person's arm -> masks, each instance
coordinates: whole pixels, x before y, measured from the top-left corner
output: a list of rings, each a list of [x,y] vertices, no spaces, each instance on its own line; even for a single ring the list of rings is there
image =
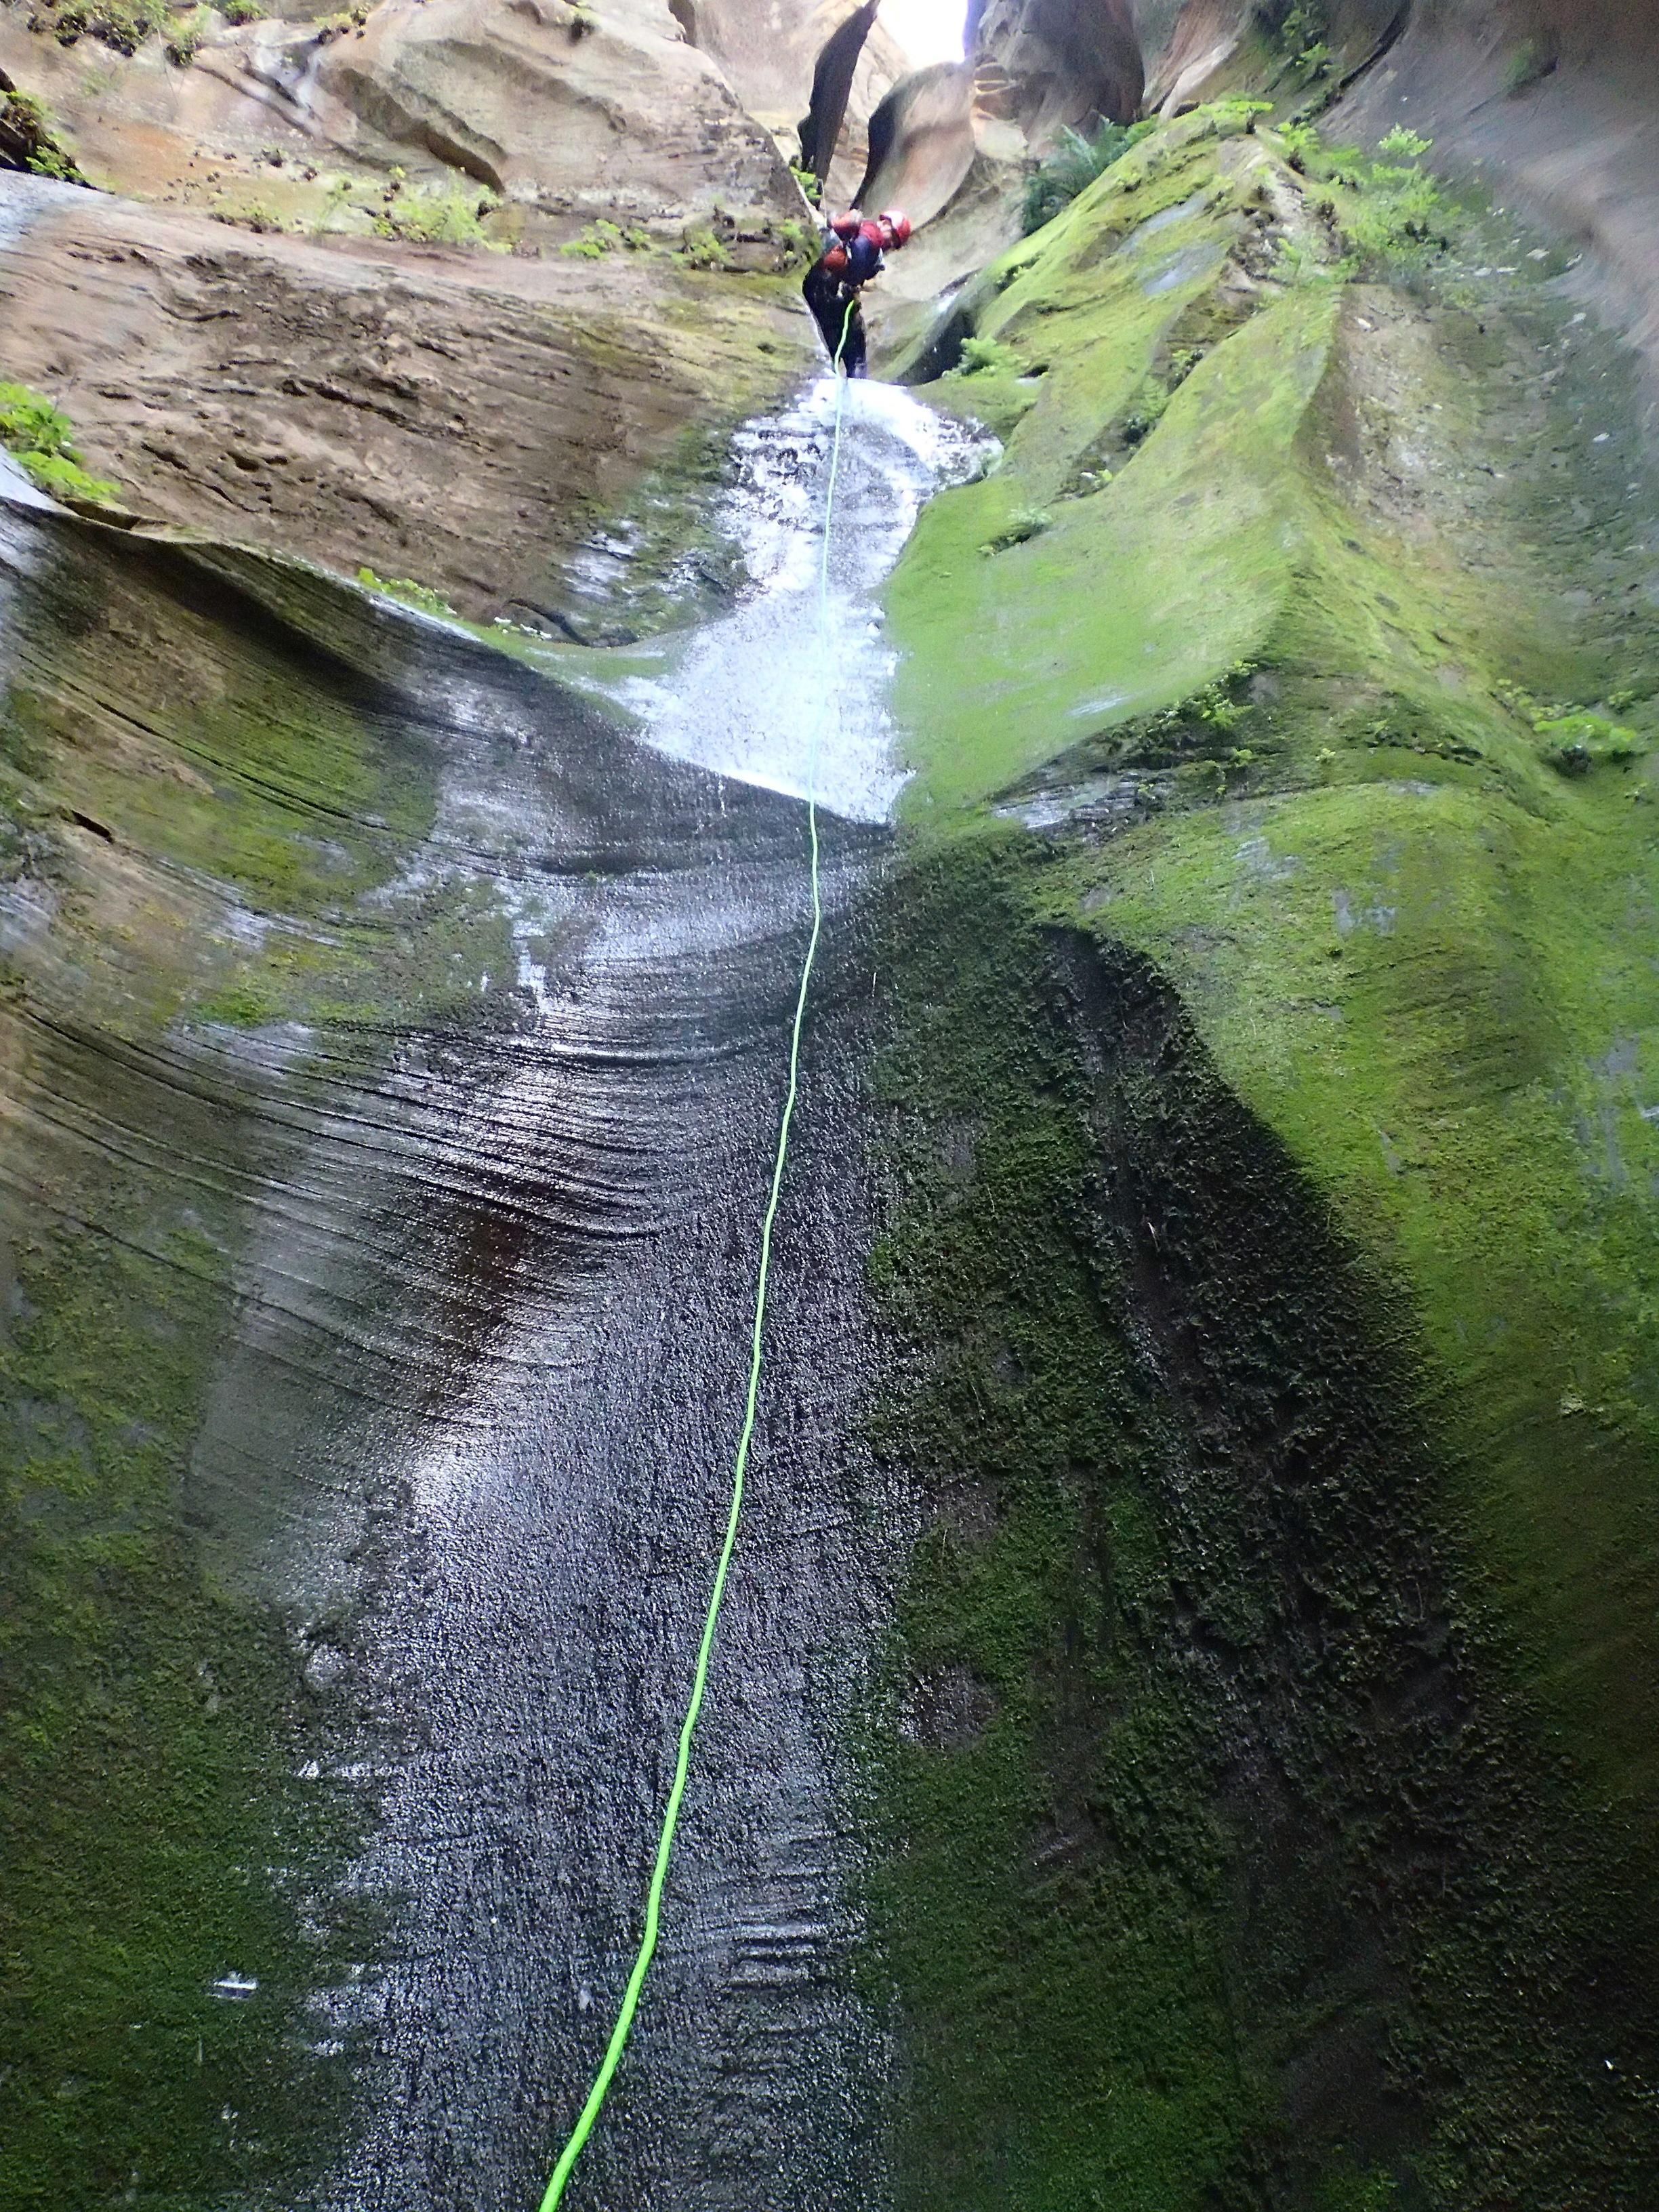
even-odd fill
[[[847,282],[860,287],[878,274],[882,266],[882,256],[878,245],[868,234],[868,226],[865,226],[848,242],[847,252],[848,266]]]

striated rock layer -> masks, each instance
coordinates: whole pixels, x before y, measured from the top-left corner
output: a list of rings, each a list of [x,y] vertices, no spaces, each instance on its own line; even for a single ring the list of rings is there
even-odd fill
[[[975,0],[969,11],[969,52],[986,76],[988,101],[994,111],[1018,121],[1032,145],[1044,144],[1061,125],[1085,123],[1101,116],[1119,122],[1131,120],[1140,111],[1144,70],[1129,0]]]
[[[770,136],[744,111],[717,64],[688,43],[663,0],[608,0],[578,11],[556,0],[381,0],[357,36],[322,47],[313,80],[319,92],[385,141],[415,147],[525,203],[625,222],[706,221],[715,207],[799,215],[800,201]]]
[[[558,605],[562,565],[656,464],[697,475],[719,465],[719,449],[696,442],[699,428],[727,423],[805,356],[807,326],[794,299],[630,257],[602,272],[588,261],[532,262],[386,244],[355,247],[246,233],[33,180],[0,179],[0,204],[13,210],[14,241],[0,262],[9,374],[52,392],[72,413],[91,464],[122,484],[127,501],[149,516],[299,551],[338,569],[416,578],[471,614]]]

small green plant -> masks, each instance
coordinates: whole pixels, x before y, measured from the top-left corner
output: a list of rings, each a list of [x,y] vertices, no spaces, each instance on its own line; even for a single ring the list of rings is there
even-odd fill
[[[0,161],[40,175],[84,185],[86,180],[76,163],[53,137],[49,114],[43,103],[28,93],[0,89]]]
[[[790,162],[790,173],[808,204],[816,208],[821,204],[822,186],[815,171]]]
[[[166,27],[172,19],[167,0],[70,0],[68,4],[44,12],[31,23],[52,33],[62,46],[72,46],[83,35],[92,36],[115,51],[131,58],[156,32]]]
[[[163,47],[167,59],[176,67],[188,67],[212,27],[212,12],[206,5],[199,5],[185,17],[174,19]]]
[[[356,581],[365,589],[382,596],[392,597],[434,617],[453,620],[459,619],[456,610],[435,590],[411,579],[383,579],[365,564],[356,571]]]
[[[320,235],[327,232],[349,204],[353,185],[351,178],[344,175],[337,175],[328,183],[321,211],[312,226],[313,234]]]
[[[287,228],[281,213],[267,203],[257,199],[244,204],[237,204],[226,201],[219,201],[209,210],[210,218],[228,226],[246,228],[260,234],[282,234]]]
[[[1317,130],[1310,123],[1291,122],[1280,127],[1278,135],[1285,152],[1290,166],[1299,173],[1308,174],[1310,164],[1318,164],[1325,151]]]
[[[948,374],[952,378],[965,379],[981,374],[1017,374],[1021,366],[1018,357],[1011,348],[992,338],[971,335],[963,339],[957,364]]]
[[[1235,688],[1245,684],[1254,672],[1253,663],[1242,662],[1188,698],[1182,708],[1186,717],[1223,733],[1232,730],[1249,709],[1249,701],[1235,696]]]
[[[1538,717],[1533,725],[1542,741],[1543,758],[1564,775],[1580,775],[1603,763],[1626,765],[1647,750],[1638,732],[1589,711],[1576,711],[1553,717]]]
[[[562,253],[578,258],[598,258],[621,247],[635,252],[650,251],[652,242],[648,233],[640,226],[623,226],[603,218],[594,220],[580,237],[567,242],[558,249]]]
[[[1066,127],[1060,131],[1055,149],[1027,180],[1022,211],[1023,229],[1028,235],[1046,225],[1138,142],[1159,126],[1156,117],[1123,126],[1103,121],[1091,134]]]
[[[1155,374],[1144,379],[1119,428],[1123,444],[1133,447],[1143,442],[1158,423],[1168,407],[1172,393],[1167,382]]]
[[[807,266],[816,261],[823,249],[820,234],[814,226],[801,221],[786,219],[780,227],[778,234],[786,268]]]
[[[225,20],[233,26],[240,26],[264,19],[267,12],[262,0],[219,0],[219,9]]]
[[[1293,286],[1325,283],[1343,283],[1358,271],[1353,256],[1339,256],[1320,251],[1316,244],[1308,240],[1280,236],[1277,241],[1272,274],[1278,282]]]
[[[1307,177],[1334,188],[1319,209],[1331,227],[1345,237],[1359,259],[1397,264],[1420,261],[1431,248],[1445,244],[1437,229],[1443,204],[1436,181],[1420,165],[1432,142],[1407,127],[1395,127],[1379,142],[1375,157],[1369,158],[1354,147],[1327,147],[1316,129],[1306,124],[1287,125],[1279,135],[1292,166]],[[1350,256],[1323,256],[1301,241],[1286,241],[1280,246],[1279,274],[1285,282],[1347,277],[1356,272],[1356,261]]]
[[[1292,78],[1301,86],[1310,86],[1329,74],[1334,63],[1328,43],[1328,21],[1323,0],[1295,0],[1279,27],[1277,39]]]
[[[0,382],[0,443],[14,454],[40,488],[64,500],[107,502],[118,496],[117,484],[92,477],[82,465],[80,453],[72,442],[73,428],[69,418],[44,394],[26,385]]]
[[[1430,150],[1433,142],[1406,126],[1395,126],[1379,141],[1378,152],[1391,157],[1415,161]]]
[[[1502,74],[1502,86],[1506,96],[1517,99],[1555,71],[1559,63],[1554,51],[1543,41],[1528,38],[1507,57]]]
[[[404,191],[403,172],[393,169],[383,206],[370,217],[374,229],[380,235],[409,242],[468,246],[492,244],[482,228],[483,219],[500,207],[500,197],[488,187],[428,185]]]
[[[690,268],[714,270],[730,270],[732,265],[731,255],[724,244],[711,229],[705,228],[689,232],[685,235],[683,249],[677,258],[684,265]]]
[[[1045,510],[1022,507],[1015,510],[1002,531],[981,544],[979,549],[982,556],[993,556],[1040,535],[1051,526],[1052,516]]]

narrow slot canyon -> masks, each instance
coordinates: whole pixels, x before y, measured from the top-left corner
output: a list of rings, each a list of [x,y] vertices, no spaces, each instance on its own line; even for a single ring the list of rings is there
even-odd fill
[[[1659,2206],[1659,15],[1650,0],[903,0],[810,9],[796,0],[0,1],[0,2206],[246,2212],[1593,2212]]]

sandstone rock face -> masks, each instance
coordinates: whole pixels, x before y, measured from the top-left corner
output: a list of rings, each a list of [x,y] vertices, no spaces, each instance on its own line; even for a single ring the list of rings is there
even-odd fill
[[[1142,52],[1146,73],[1150,79],[1164,52],[1183,7],[1184,0],[1135,0],[1133,9],[1134,26]]]
[[[1290,0],[1273,0],[1265,8],[1255,0],[1189,0],[1171,20],[1168,9],[1152,10],[1144,28],[1148,39],[1147,108],[1174,113],[1211,95],[1255,45],[1257,60],[1283,64],[1283,72],[1294,81],[1298,39],[1328,48],[1333,71],[1344,77],[1364,65],[1397,28],[1411,0],[1327,0],[1316,40],[1299,32],[1291,16]],[[1155,56],[1151,41],[1153,32],[1158,38]]]
[[[1126,122],[1140,112],[1144,73],[1130,0],[977,0],[969,15],[970,51],[981,71],[982,94],[991,112],[1018,120],[1033,147],[1042,147],[1061,125],[1085,123],[1097,116]]]
[[[1576,281],[1624,320],[1634,341],[1659,364],[1659,27],[1650,0],[1334,0],[1327,12],[1333,69],[1352,82],[1329,126],[1336,137],[1377,137],[1404,123],[1432,141],[1431,162],[1452,173],[1474,167],[1545,222],[1580,236],[1590,252]],[[1187,0],[1149,72],[1147,102],[1173,112],[1233,85],[1258,87],[1281,70],[1285,53],[1248,0]],[[1163,29],[1165,12],[1153,2],[1141,9],[1148,35]]]
[[[323,47],[314,74],[317,90],[383,139],[418,148],[509,197],[563,215],[681,226],[724,209],[765,208],[781,218],[801,212],[799,195],[769,136],[744,112],[716,64],[688,43],[664,0],[609,0],[578,10],[558,0],[382,0],[358,37]]]
[[[853,0],[671,0],[672,9],[687,40],[717,63],[748,112],[770,129],[792,139],[796,125],[806,108],[817,62],[825,45],[854,10]],[[908,70],[908,58],[877,18],[866,35],[852,78],[845,118],[850,131],[859,133],[872,111]]]
[[[1376,134],[1403,121],[1435,142],[1431,161],[1458,168],[1480,161],[1483,177],[1552,224],[1579,237],[1589,252],[1577,280],[1597,293],[1659,368],[1659,27],[1649,0],[1466,0],[1459,6],[1416,7],[1401,38],[1356,87],[1336,119],[1346,134]]]
[[[969,65],[944,64],[915,74],[893,89],[870,119],[870,164],[857,198],[865,209],[891,207],[903,210],[918,227],[943,211],[968,175],[977,149],[974,123],[974,76]]]
[[[353,246],[247,233],[30,179],[0,177],[0,223],[15,234],[0,270],[8,374],[50,392],[71,414],[90,467],[120,482],[130,505],[165,522],[302,554],[348,574],[361,565],[434,586],[466,613],[559,606],[561,563],[697,425],[722,424],[761,401],[805,355],[807,322],[792,302],[653,259],[527,261],[386,245]]]
[[[159,36],[126,57],[82,34],[70,46],[30,31],[21,9],[0,6],[0,68],[43,98],[94,182],[148,198],[240,212],[238,195],[269,205],[291,227],[361,229],[352,209],[326,201],[327,186],[343,175],[383,184],[394,167],[439,188],[479,185],[506,198],[497,233],[557,245],[580,234],[594,218],[646,227],[669,243],[713,224],[717,209],[749,228],[800,220],[805,211],[772,136],[744,109],[715,60],[694,48],[662,0],[609,0],[579,10],[553,0],[386,0],[357,26],[286,15],[209,31],[185,68],[169,63]],[[328,172],[310,196],[295,191],[296,178]]]

